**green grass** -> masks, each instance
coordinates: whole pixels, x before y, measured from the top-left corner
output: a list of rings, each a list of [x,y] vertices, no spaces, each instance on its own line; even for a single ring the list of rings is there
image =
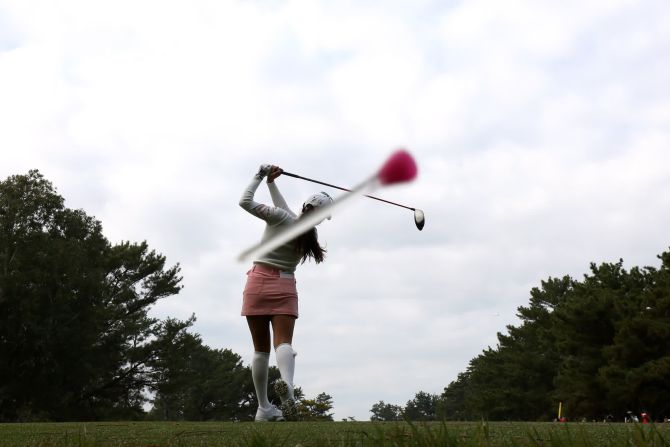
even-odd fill
[[[121,423],[54,423],[0,424],[0,447],[29,446],[51,447],[164,446],[168,447],[221,446],[300,446],[304,447],[333,446],[399,446],[545,446],[559,447],[580,446],[670,446],[670,424],[646,425],[618,424],[492,423],[471,423],[455,422],[420,424],[396,423],[348,422],[313,423],[303,422],[264,423],[129,422]]]

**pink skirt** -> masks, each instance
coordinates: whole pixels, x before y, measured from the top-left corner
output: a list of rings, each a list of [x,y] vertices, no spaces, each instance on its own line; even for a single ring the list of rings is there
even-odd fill
[[[298,297],[294,275],[266,265],[256,264],[247,273],[247,281],[243,293],[242,316],[273,315],[288,315],[298,318]]]

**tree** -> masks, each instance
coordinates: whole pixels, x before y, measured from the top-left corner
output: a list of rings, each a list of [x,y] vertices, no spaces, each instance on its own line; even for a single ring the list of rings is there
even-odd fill
[[[638,302],[645,287],[645,277],[636,269],[632,274],[623,269],[623,261],[614,264],[604,263],[599,266],[591,263],[591,275],[585,275],[583,282],[575,282],[572,292],[564,303],[554,313],[555,320],[556,348],[561,359],[554,382],[557,400],[563,401],[566,412],[574,417],[585,417],[589,419],[601,419],[604,414],[617,413],[610,409],[607,400],[608,390],[600,375],[600,370],[607,365],[606,353],[608,346],[612,345],[618,330],[629,317],[631,310],[639,308]]]
[[[399,405],[388,404],[383,401],[379,401],[379,402],[373,405],[370,411],[372,414],[371,421],[397,421],[402,420],[402,409]]]
[[[155,339],[151,344],[155,357],[151,364],[151,387],[155,392],[149,417],[153,420],[188,420],[192,421],[219,420],[240,421],[253,420],[258,405],[252,378],[250,367],[243,365],[240,356],[227,349],[213,349],[203,344],[200,335],[187,332],[196,318],[192,316],[188,321],[168,319],[160,324]],[[269,367],[268,399],[279,403],[280,399],[274,390],[274,382],[280,378],[280,371],[275,367]],[[318,418],[319,414],[315,412],[319,405],[315,401],[310,410],[309,418]],[[297,402],[304,397],[301,387],[296,387],[293,392]]]
[[[152,355],[149,342],[158,322],[147,315],[148,310],[157,300],[176,294],[180,289],[179,264],[166,269],[164,257],[149,249],[146,242],[111,245],[103,235],[101,223],[81,210],[67,209],[52,184],[34,169],[26,175],[11,176],[0,184],[0,421],[35,420],[83,420],[109,418],[138,418],[142,416],[147,374]]]
[[[186,331],[196,318],[192,318],[185,322],[169,319],[161,323],[156,340],[152,343],[155,353],[155,359],[151,364],[152,388],[156,391],[150,416],[152,419],[167,420],[241,420],[246,418],[249,409],[244,406],[245,396],[243,386],[247,370],[242,364],[241,357],[229,350],[212,349],[202,344],[200,336]]]
[[[466,411],[466,394],[470,386],[469,381],[469,375],[467,371],[459,373],[456,380],[451,382],[444,390],[441,396],[441,398],[444,403],[444,415],[446,420],[455,420],[459,421],[473,419]]]
[[[554,309],[565,301],[572,288],[572,281],[569,277],[551,278],[541,283],[541,288],[532,288],[529,307],[519,307],[517,315],[523,323],[518,326],[507,325],[508,334],[497,333],[498,343],[496,348],[489,348],[470,361],[468,369],[446,388],[443,394],[446,416],[453,419],[464,419],[483,418],[491,420],[551,420],[553,383],[559,363],[559,358],[556,347],[553,316]]]
[[[405,419],[415,421],[431,421],[439,419],[444,419],[446,416],[446,400],[441,396],[420,391],[415,394],[415,397],[407,402],[404,408],[397,405],[390,404],[380,401],[372,406],[370,412],[374,414],[371,418],[372,421],[396,421]]]
[[[660,254],[661,268],[652,267],[624,269],[622,260],[616,263],[591,264],[589,273],[580,282],[567,277],[542,281],[542,286],[531,290],[530,306],[519,308],[520,326],[507,326],[508,334],[498,334],[498,346],[486,350],[470,361],[467,370],[448,386],[443,393],[446,415],[450,418],[468,418],[540,420],[550,419],[558,402],[563,402],[564,414],[573,419],[601,419],[608,414],[623,416],[627,410],[645,411],[661,417],[670,411],[667,382],[670,378],[670,349],[667,341],[670,336],[670,253]]]
[[[607,365],[599,370],[599,379],[607,391],[607,401],[610,411],[620,414],[631,408],[641,409],[658,418],[663,417],[670,413],[670,391],[667,384],[670,379],[670,348],[667,342],[670,337],[670,253],[660,254],[661,268],[646,267],[643,271],[636,268],[630,270],[630,276],[644,278],[644,286],[635,299],[628,299],[618,312],[627,314],[627,318],[621,318],[612,344],[603,350]]]
[[[408,401],[403,411],[404,418],[415,421],[431,421],[436,420],[440,417],[444,416],[444,408],[443,401],[440,396],[420,391],[415,394],[414,399]]]
[[[322,392],[313,399],[302,399],[297,402],[298,417],[302,420],[309,421],[333,421],[333,414],[329,413],[333,408],[333,404],[332,397],[326,393]]]
[[[148,248],[147,242],[110,244],[103,234],[101,223],[81,210],[68,209],[50,182],[35,170],[25,175],[12,176],[0,183],[0,421],[134,419],[145,418],[144,405],[153,396],[152,418],[170,420],[245,420],[253,418],[257,404],[249,367],[242,365],[240,356],[227,349],[213,349],[203,345],[200,335],[188,332],[196,317],[183,321],[168,318],[164,322],[148,316],[149,308],[159,300],[177,294],[181,288],[180,266],[166,267],[165,257]],[[311,418],[331,419],[332,400],[323,392],[306,410]],[[275,381],[280,375],[276,368],[270,368],[270,380]],[[278,403],[279,399],[270,385],[269,397]],[[301,390],[296,388],[296,398],[302,398]]]

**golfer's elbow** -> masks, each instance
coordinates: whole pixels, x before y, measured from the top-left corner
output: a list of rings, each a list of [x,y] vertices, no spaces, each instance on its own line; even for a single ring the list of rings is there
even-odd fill
[[[252,200],[251,198],[246,196],[247,195],[243,195],[240,199],[239,202],[239,206],[244,209],[248,211],[251,208]]]

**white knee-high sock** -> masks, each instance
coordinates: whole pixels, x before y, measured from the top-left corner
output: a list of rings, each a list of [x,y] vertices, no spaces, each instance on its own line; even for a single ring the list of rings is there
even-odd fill
[[[271,407],[270,406],[267,393],[269,360],[270,353],[255,351],[253,357],[251,364],[252,377],[258,400],[260,407],[265,408]]]
[[[291,345],[287,343],[283,343],[275,348],[276,353],[277,365],[282,378],[289,386],[289,394],[291,399],[294,399],[293,390],[293,382],[295,366],[295,356],[298,354],[293,350]]]

